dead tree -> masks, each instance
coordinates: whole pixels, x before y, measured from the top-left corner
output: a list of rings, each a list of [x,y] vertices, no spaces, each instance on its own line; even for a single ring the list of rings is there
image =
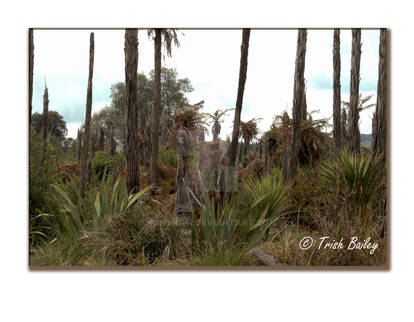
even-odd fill
[[[241,51],[238,88],[236,104],[233,127],[232,138],[228,151],[229,167],[234,167],[236,162],[238,140],[239,138],[239,133],[241,113],[247,72],[248,60],[249,41],[250,35],[250,29],[243,29],[242,38]]]
[[[151,180],[153,184],[158,185],[158,160],[159,138],[160,119],[161,111],[160,100],[161,102],[161,35],[161,29],[155,29],[154,46],[154,105],[152,119],[152,138],[151,171]]]
[[[353,153],[360,154],[360,143],[359,120],[359,111],[358,107],[359,103],[359,94],[360,72],[361,44],[361,29],[352,29],[352,48],[351,69],[350,92],[350,107],[348,123],[349,123],[349,150]]]
[[[341,124],[341,133],[342,147],[347,147],[349,144],[348,135],[348,131],[347,126],[348,128],[347,119],[347,113],[345,108],[342,109]]]
[[[100,151],[104,151],[105,149],[105,134],[104,129],[102,126],[100,129],[99,143],[98,148],[97,150]]]
[[[92,161],[94,157],[96,149],[97,143],[96,145],[97,138],[95,134],[93,133],[91,133],[90,143],[90,147],[88,156],[87,165],[87,179],[86,181],[88,185],[90,185],[92,176]]]
[[[307,119],[307,107],[306,90],[306,83],[305,81],[305,85],[303,93],[302,106],[302,119],[305,120]]]
[[[191,131],[185,128],[179,128],[176,133],[176,151],[178,158],[177,172],[176,181],[176,186],[175,207],[174,209],[176,213],[191,213],[193,208],[192,207],[191,200],[188,193],[188,188],[190,187],[189,170],[189,159],[192,154]]]
[[[92,31],[90,34],[89,63],[89,70],[88,83],[86,104],[85,121],[85,134],[83,143],[82,147],[81,160],[80,187],[80,194],[81,198],[85,198],[85,193],[87,177],[87,169],[88,157],[90,146],[90,126],[91,120],[92,98],[92,87],[94,60],[94,34]]]
[[[82,141],[81,143],[82,138],[82,134],[78,128],[77,136],[76,155],[76,159],[79,163],[81,159],[81,151]]]
[[[377,95],[377,99],[376,110],[374,116],[374,121],[372,146],[372,150],[373,154],[382,153],[385,155],[386,151],[387,133],[387,122],[386,118],[387,114],[386,104],[387,98],[387,86],[386,71],[387,67],[386,60],[386,29],[381,29],[380,34],[379,53],[378,76]]]
[[[387,52],[386,33],[386,29],[381,29],[380,32],[379,55],[378,74],[377,99],[376,109],[373,120],[372,154],[383,154],[383,165],[385,169],[386,163],[387,128],[387,73]],[[387,207],[387,186],[386,179],[381,187],[379,193],[382,206],[382,214],[383,220],[382,224],[381,237],[385,236],[386,229]]]
[[[33,30],[31,27],[29,30],[29,128],[31,124],[32,105],[33,87],[33,77],[34,57],[34,45],[33,34]]]
[[[298,29],[297,47],[294,82],[294,93],[292,113],[292,130],[289,155],[288,169],[284,169],[285,178],[292,178],[296,175],[298,163],[299,145],[300,147],[301,137],[300,129],[303,116],[303,109],[302,105],[305,86],[304,76],[306,51],[307,33],[306,29]]]
[[[134,193],[138,192],[140,187],[139,176],[139,154],[138,121],[138,117],[137,84],[138,51],[138,29],[126,29],[125,34],[125,73],[126,95],[126,112],[125,117],[126,139],[126,154],[127,187],[128,193]]]
[[[42,125],[42,136],[43,142],[46,142],[47,141],[47,137],[48,119],[48,111],[49,105],[48,90],[47,85],[45,80],[45,86],[43,98],[43,106]]]
[[[341,131],[341,94],[340,73],[341,69],[340,46],[340,30],[335,28],[334,32],[333,47],[333,134],[336,148],[338,151],[341,147],[342,138]]]

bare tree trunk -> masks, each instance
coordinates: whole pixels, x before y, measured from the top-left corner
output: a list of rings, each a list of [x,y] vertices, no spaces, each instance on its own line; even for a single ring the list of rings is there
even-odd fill
[[[109,122],[108,126],[109,130],[109,151],[110,155],[115,155],[116,149],[116,145],[114,137],[114,127],[112,122]]]
[[[79,129],[78,130],[77,135],[77,139],[76,154],[76,158],[78,162],[81,160],[81,151],[82,141],[81,143],[82,139],[82,135]]]
[[[105,136],[104,129],[102,126],[100,129],[99,143],[98,147],[98,151],[104,151],[105,149]]]
[[[373,136],[372,147],[373,153],[386,153],[387,131],[387,122],[386,118],[387,114],[386,104],[387,96],[387,86],[386,71],[387,67],[386,62],[386,29],[381,29],[380,33],[379,56],[378,74],[377,97],[377,101],[376,110],[374,118],[375,122],[374,121],[375,131],[373,128],[373,135],[375,132],[375,136]]]
[[[93,133],[91,133],[90,143],[90,147],[89,152],[87,163],[87,179],[86,181],[88,185],[90,185],[92,176],[92,159],[94,158],[96,147],[96,135]]]
[[[138,52],[138,29],[126,29],[125,34],[125,73],[126,95],[126,112],[125,116],[126,142],[125,156],[126,154],[127,187],[128,193],[134,193],[138,192],[140,188],[139,175],[139,154],[138,121],[138,117],[137,82]]]
[[[178,162],[176,180],[176,190],[174,210],[177,213],[191,213],[193,209],[188,193],[188,188],[190,187],[189,168],[189,159],[192,154],[192,147],[191,140],[190,131],[184,128],[180,128],[177,132],[176,137],[176,151],[178,158]]]
[[[348,131],[347,126],[348,128],[347,121],[347,114],[345,108],[342,109],[341,124],[341,131],[342,143],[342,147],[347,147],[349,144],[348,135]]]
[[[42,138],[45,143],[47,141],[47,137],[48,117],[48,110],[49,104],[48,93],[48,89],[46,83],[45,81],[45,86],[43,98],[43,106],[42,125]]]
[[[34,57],[34,45],[33,34],[33,30],[31,27],[29,30],[29,128],[31,125],[32,105],[33,87],[33,77]]]
[[[159,138],[160,116],[161,110],[160,106],[161,86],[161,29],[155,29],[154,48],[154,105],[152,117],[152,143],[151,180],[153,184],[158,185],[158,160]]]
[[[95,33],[91,32],[90,37],[89,62],[89,69],[88,84],[86,105],[85,124],[85,134],[82,148],[81,161],[80,186],[80,194],[81,198],[85,198],[85,193],[87,177],[87,167],[88,157],[90,146],[90,126],[91,120],[92,98],[92,81],[93,77],[94,55],[94,34]]]
[[[377,119],[377,115],[376,110],[373,114],[372,123],[372,130],[371,145],[371,149],[373,154],[375,154],[374,149],[375,151],[375,143],[377,140],[377,124],[376,126]],[[378,95],[377,97],[377,106],[378,104]]]
[[[230,167],[234,167],[236,162],[237,149],[239,134],[241,112],[242,108],[244,91],[246,79],[248,60],[248,54],[250,33],[250,29],[243,29],[242,38],[240,63],[238,88],[236,106],[235,110],[233,127],[232,138],[228,153],[229,165]]]
[[[351,71],[350,98],[349,125],[349,148],[351,152],[359,154],[360,152],[360,143],[359,120],[359,112],[358,108],[359,98],[360,68],[361,48],[361,29],[352,29],[352,48]]]
[[[289,156],[288,169],[284,169],[285,178],[292,178],[296,175],[297,169],[299,149],[301,138],[300,128],[301,124],[303,110],[302,106],[303,98],[303,93],[305,89],[304,75],[305,65],[307,34],[306,29],[298,29],[297,47],[297,51],[295,67],[294,86],[294,93],[292,113],[292,132],[290,146]]]
[[[302,108],[302,118],[303,120],[307,120],[307,107],[306,90],[306,83],[303,91]]]
[[[219,135],[221,130],[221,126],[219,120],[215,120],[214,123],[213,127],[212,128],[213,138],[213,142],[218,142],[219,138]]]
[[[386,104],[387,100],[387,54],[386,29],[381,29],[380,32],[379,55],[378,74],[377,97],[377,104],[373,122],[374,124],[373,130],[372,153],[375,154],[383,153],[383,165],[385,169],[386,162],[387,127],[387,108]],[[383,217],[381,233],[381,237],[385,237],[386,232],[387,218],[387,181],[384,179],[384,183],[381,187],[379,193],[382,206],[382,217]]]
[[[263,142],[263,148],[264,164],[267,172],[271,171],[270,170],[270,155],[269,146],[269,142],[268,138],[265,138]]]
[[[340,32],[339,28],[334,30],[333,51],[333,124],[333,133],[336,149],[340,151],[342,138],[341,133],[341,94],[340,73],[341,69],[340,46]]]

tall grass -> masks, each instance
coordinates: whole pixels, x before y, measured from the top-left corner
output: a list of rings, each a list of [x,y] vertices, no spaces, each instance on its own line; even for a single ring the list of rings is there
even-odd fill
[[[288,212],[290,203],[289,204],[288,194],[292,185],[283,181],[282,173],[278,169],[274,169],[271,174],[261,179],[252,177],[243,184],[238,198],[242,208],[248,209],[251,216],[262,216],[267,219],[275,220],[283,216]]]
[[[365,228],[365,234],[368,238],[370,231],[370,206],[377,200],[379,188],[384,182],[385,177],[382,156],[372,156],[356,155],[352,154],[347,151],[343,151],[336,159],[324,162],[320,165],[319,174],[322,186],[328,194],[340,204],[349,210],[347,211],[359,214],[361,221]]]
[[[127,194],[125,182],[119,176],[112,187],[110,179],[104,174],[98,187],[97,191],[93,190],[88,191],[86,199],[79,198],[79,194],[77,189],[73,189],[72,184],[68,184],[68,191],[58,185],[52,185],[55,199],[61,207],[56,217],[58,232],[61,236],[70,237],[74,238],[82,231],[89,229],[97,230],[102,224],[104,218],[113,213],[123,215],[135,204],[140,200],[146,190],[146,188],[134,194]],[[74,198],[70,198],[72,193],[76,194]]]

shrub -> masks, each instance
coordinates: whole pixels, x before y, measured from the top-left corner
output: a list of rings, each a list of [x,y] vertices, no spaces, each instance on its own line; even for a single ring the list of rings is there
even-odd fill
[[[107,152],[103,151],[97,151],[92,161],[92,165],[93,173],[99,181],[103,177],[105,170],[107,174],[111,173],[119,166],[123,166],[125,162],[123,154],[111,155]]]
[[[111,265],[137,265],[152,264],[177,258],[181,255],[184,249],[182,237],[171,217],[159,212],[151,212],[135,211],[125,216],[118,214],[112,214],[106,218],[105,222],[101,229],[95,232],[86,232],[82,237],[82,242],[85,248],[93,248],[100,258],[105,258],[107,263]]]
[[[201,208],[199,222],[194,222],[192,234],[196,252],[200,251],[205,254],[212,254],[225,253],[229,250],[234,249],[242,249],[244,253],[253,248],[263,240],[267,231],[277,218],[266,218],[266,212],[256,215],[251,215],[251,209],[238,210],[235,204],[226,203],[222,206],[214,204],[214,200],[207,200]]]
[[[163,147],[160,148],[158,156],[158,164],[161,165],[168,165],[175,168],[177,167],[177,157],[175,151],[172,149],[167,148],[163,146]]]
[[[369,235],[370,218],[369,209],[372,204],[378,197],[378,192],[381,185],[384,184],[384,174],[383,161],[381,156],[372,156],[354,155],[344,150],[336,160],[323,162],[320,166],[319,175],[322,184],[326,192],[338,202],[346,207],[350,211],[358,213],[365,228],[365,235]]]
[[[43,240],[48,240],[51,236],[51,231],[47,222],[39,214],[44,212],[49,213],[56,212],[57,206],[50,194],[50,185],[56,182],[56,161],[53,147],[49,144],[44,145],[42,140],[31,127],[29,135],[29,224],[29,236],[30,244],[34,245]],[[43,161],[43,151],[46,153]]]
[[[97,230],[101,225],[105,217],[111,214],[116,213],[124,216],[128,210],[141,199],[146,190],[146,188],[135,194],[128,194],[126,188],[124,181],[118,178],[113,186],[111,185],[110,178],[105,179],[105,172],[97,191],[91,190],[87,191],[87,197],[83,200],[77,197],[77,203],[71,199],[68,193],[61,187],[57,185],[52,185],[54,192],[54,197],[60,206],[59,211],[56,216],[56,230],[61,237],[66,237],[75,238],[81,232],[91,227],[93,230]]]
[[[238,198],[242,207],[250,210],[250,215],[256,216],[254,217],[263,216],[267,219],[276,220],[287,213],[289,206],[288,192],[289,192],[291,185],[283,181],[283,178],[280,170],[274,169],[272,173],[262,179],[252,177],[243,184]]]

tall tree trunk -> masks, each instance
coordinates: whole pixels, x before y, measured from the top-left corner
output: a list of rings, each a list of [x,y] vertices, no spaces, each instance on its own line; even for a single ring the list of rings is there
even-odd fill
[[[221,131],[221,126],[219,120],[215,120],[212,128],[213,138],[213,142],[218,142],[219,138],[219,135]]]
[[[96,147],[96,140],[97,140],[96,136],[97,135],[92,132],[91,134],[90,141],[90,145],[88,158],[87,163],[87,176],[86,174],[87,179],[86,181],[88,185],[90,185],[92,176],[92,159],[94,158]]]
[[[104,151],[105,149],[105,134],[104,129],[102,126],[100,129],[99,143],[98,147],[98,151]]]
[[[303,91],[302,108],[302,118],[303,120],[307,120],[307,107],[306,90],[306,83]]]
[[[134,193],[138,192],[140,188],[139,175],[139,158],[138,117],[137,82],[138,54],[138,29],[126,29],[125,34],[125,73],[126,95],[126,112],[125,117],[126,139],[126,160],[127,182],[127,189],[129,193]]]
[[[378,74],[377,97],[376,111],[375,112],[374,120],[375,131],[373,128],[373,134],[372,149],[373,153],[386,153],[387,131],[387,124],[386,120],[387,114],[386,104],[387,96],[386,71],[387,67],[386,62],[386,29],[381,29],[380,32],[379,55]]]
[[[341,94],[340,73],[341,69],[340,46],[340,30],[335,28],[334,32],[333,47],[333,124],[333,134],[336,148],[338,151],[341,147],[342,136],[341,133]]]
[[[49,100],[48,97],[48,89],[45,81],[45,86],[43,98],[43,106],[42,125],[42,138],[45,143],[47,139],[48,117]]]
[[[31,27],[29,30],[29,128],[31,124],[32,106],[33,86],[33,77],[34,57],[34,45],[33,34],[33,30]]]
[[[293,178],[296,174],[297,170],[299,149],[301,138],[300,128],[301,124],[303,110],[302,105],[305,86],[304,77],[305,63],[306,51],[307,33],[306,29],[299,29],[298,31],[296,60],[295,65],[294,88],[294,93],[292,113],[292,132],[290,140],[290,149],[289,154],[288,169],[284,169],[285,178]]]
[[[91,120],[92,98],[92,81],[93,77],[94,57],[94,34],[92,31],[90,34],[89,63],[89,74],[88,79],[87,98],[86,103],[85,124],[85,128],[84,139],[82,147],[81,160],[80,186],[80,194],[81,198],[85,198],[85,193],[87,177],[87,167],[88,157],[90,146],[90,126]]]
[[[384,157],[382,161],[385,169],[386,163],[387,126],[387,109],[386,105],[387,101],[387,52],[386,33],[386,29],[381,29],[380,32],[379,55],[378,73],[377,100],[376,109],[373,122],[374,129],[373,127],[372,154],[383,153]],[[387,222],[387,183],[386,179],[381,187],[379,193],[382,206],[382,215],[383,219],[382,222],[381,237],[386,236]]]
[[[81,153],[82,139],[82,135],[79,129],[78,130],[77,134],[77,138],[76,155],[76,159],[79,163],[81,159]]]
[[[161,93],[161,29],[155,29],[154,48],[154,105],[152,117],[152,137],[151,172],[151,180],[153,184],[158,185],[158,165],[159,135],[160,119],[161,109],[160,105]]]
[[[351,71],[350,98],[349,125],[349,148],[351,152],[359,154],[360,152],[360,143],[359,120],[359,112],[358,108],[359,100],[360,67],[361,49],[361,29],[352,29],[352,48]]]
[[[234,119],[232,137],[228,153],[229,165],[230,167],[234,167],[236,162],[237,149],[239,134],[240,122],[244,91],[246,79],[248,60],[248,54],[250,33],[250,29],[243,29],[242,37],[241,52],[238,88]]]
[[[341,127],[342,147],[346,147],[349,145],[348,136],[348,132],[347,117],[347,113],[345,108],[342,109],[341,122]]]

